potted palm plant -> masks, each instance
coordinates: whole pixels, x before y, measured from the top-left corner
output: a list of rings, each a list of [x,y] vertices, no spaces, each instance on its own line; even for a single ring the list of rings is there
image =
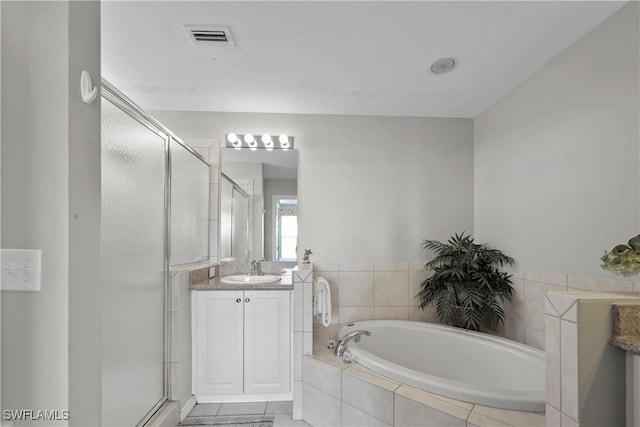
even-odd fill
[[[433,240],[423,240],[422,247],[435,253],[435,257],[425,264],[425,269],[432,271],[433,275],[422,282],[417,297],[420,302],[419,306],[423,309],[429,305],[434,303],[440,321],[453,326],[478,331],[481,326],[496,327],[498,323],[504,323],[505,314],[502,305],[505,301],[511,301],[513,292],[511,275],[499,270],[505,265],[513,265],[514,260],[499,250],[490,248],[485,244],[476,244],[472,237],[463,232],[460,235],[456,234],[445,243]]]

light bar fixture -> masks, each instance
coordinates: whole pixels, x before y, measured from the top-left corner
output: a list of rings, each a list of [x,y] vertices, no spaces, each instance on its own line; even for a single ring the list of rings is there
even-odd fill
[[[240,134],[230,133],[226,135],[226,147],[238,150],[245,148],[255,151],[259,149],[264,149],[268,151],[272,151],[275,149],[286,151],[293,148],[293,137],[283,134],[276,137],[269,134],[263,134],[258,140],[254,135],[249,133],[245,134]]]

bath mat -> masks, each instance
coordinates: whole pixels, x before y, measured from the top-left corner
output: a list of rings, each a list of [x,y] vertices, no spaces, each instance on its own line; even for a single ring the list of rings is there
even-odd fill
[[[272,427],[274,420],[273,416],[256,415],[252,416],[242,415],[244,416],[239,416],[195,417],[186,417],[180,424],[180,426],[214,426],[237,427]]]

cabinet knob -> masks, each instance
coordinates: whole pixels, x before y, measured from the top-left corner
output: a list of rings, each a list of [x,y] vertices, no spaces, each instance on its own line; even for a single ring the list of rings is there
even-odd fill
[[[242,301],[241,298],[237,298],[236,301],[236,303],[240,303]]]
[[[245,300],[245,303],[249,303],[250,301],[249,297],[248,299],[247,297]]]

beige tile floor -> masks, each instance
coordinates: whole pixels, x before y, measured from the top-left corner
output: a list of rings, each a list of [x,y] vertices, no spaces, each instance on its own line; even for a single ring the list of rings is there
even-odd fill
[[[197,404],[185,419],[184,424],[188,424],[189,418],[202,417],[217,419],[240,416],[274,416],[274,427],[310,427],[306,422],[292,419],[292,401],[275,401],[273,402],[228,403]]]

